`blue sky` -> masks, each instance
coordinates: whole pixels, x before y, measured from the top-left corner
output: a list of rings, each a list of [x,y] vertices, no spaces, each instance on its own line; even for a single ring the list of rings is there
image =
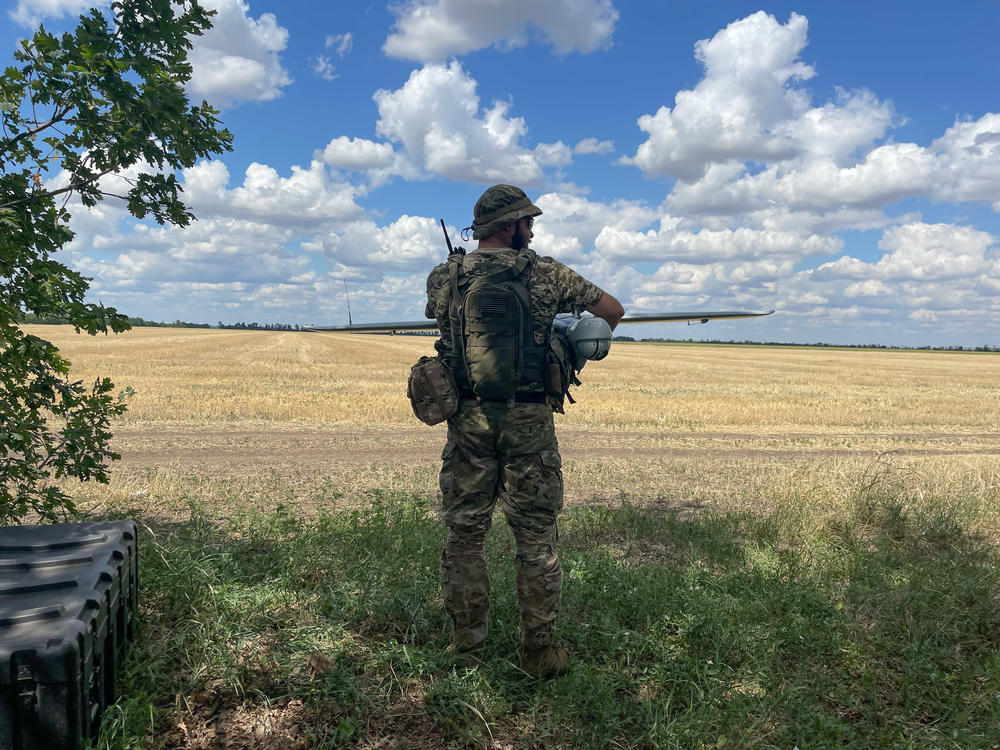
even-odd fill
[[[482,189],[498,181],[522,185],[545,212],[536,225],[535,250],[566,262],[622,300],[629,312],[777,308],[778,314],[763,320],[713,323],[703,327],[643,326],[622,332],[645,336],[910,345],[1000,345],[1000,70],[993,51],[1000,18],[998,3],[626,3],[607,0],[421,0],[399,3],[327,3],[206,0],[218,13],[214,30],[196,42],[191,96],[215,103],[236,139],[234,151],[180,175],[199,222],[186,230],[135,222],[118,204],[73,209],[77,237],[63,259],[93,278],[93,297],[151,320],[346,323],[343,279],[347,279],[355,322],[420,318],[426,272],[445,257],[438,217],[457,235]],[[68,28],[87,0],[7,0],[2,42],[8,52],[40,20],[51,29]]]

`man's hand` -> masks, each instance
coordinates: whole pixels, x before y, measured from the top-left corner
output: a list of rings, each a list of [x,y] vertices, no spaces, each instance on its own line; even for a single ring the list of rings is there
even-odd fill
[[[603,318],[613,331],[624,314],[624,308],[618,300],[605,292],[596,304],[585,309],[596,317]]]

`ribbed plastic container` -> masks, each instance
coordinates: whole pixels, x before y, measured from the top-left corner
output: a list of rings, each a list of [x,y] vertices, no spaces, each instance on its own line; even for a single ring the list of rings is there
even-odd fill
[[[117,671],[133,635],[133,620],[138,598],[138,557],[136,527],[132,521],[0,527],[0,750],[58,750],[79,748],[86,740],[96,737],[104,710],[115,700]]]

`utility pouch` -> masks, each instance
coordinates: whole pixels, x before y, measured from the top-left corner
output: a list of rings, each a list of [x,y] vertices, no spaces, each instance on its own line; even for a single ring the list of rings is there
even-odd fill
[[[422,356],[411,369],[407,386],[407,395],[414,413],[420,420],[429,425],[434,425],[449,419],[458,409],[460,398],[452,371],[440,357]]]
[[[570,385],[581,385],[572,366],[571,349],[567,339],[560,331],[554,329],[550,335],[546,357],[546,363],[545,392],[555,412],[564,414],[564,404],[567,399],[571,404],[575,402],[569,391]]]
[[[564,396],[564,391],[561,368],[557,362],[549,362],[547,366],[545,389],[546,395],[560,399]]]

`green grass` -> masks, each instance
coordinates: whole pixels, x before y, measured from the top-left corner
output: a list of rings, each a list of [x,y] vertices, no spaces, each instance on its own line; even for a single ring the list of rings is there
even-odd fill
[[[1000,746],[1000,560],[990,540],[970,530],[983,505],[998,497],[913,497],[898,483],[862,479],[842,509],[813,522],[809,507],[790,502],[771,513],[656,514],[630,504],[570,508],[560,519],[560,551],[565,581],[558,632],[572,654],[570,673],[548,683],[531,679],[517,668],[518,617],[513,580],[513,540],[499,515],[487,547],[494,593],[489,644],[481,668],[455,668],[444,653],[450,631],[439,594],[437,566],[444,531],[425,499],[384,492],[370,496],[370,509],[303,518],[280,505],[269,514],[250,513],[221,524],[195,506],[188,522],[144,526],[141,550],[142,625],[116,707],[108,713],[99,747],[534,747],[987,748]]]

